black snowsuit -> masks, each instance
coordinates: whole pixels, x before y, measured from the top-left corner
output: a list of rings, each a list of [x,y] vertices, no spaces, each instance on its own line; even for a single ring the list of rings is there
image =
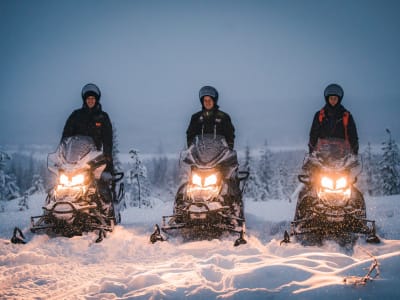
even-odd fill
[[[192,115],[190,123],[188,128],[186,132],[187,136],[187,146],[189,147],[194,141],[195,136],[203,134],[214,134],[224,136],[229,147],[233,150],[234,144],[235,134],[235,129],[228,114],[224,112],[219,110],[217,104],[213,109],[209,111],[203,108],[203,110],[196,113]]]
[[[309,145],[310,154],[314,150],[317,144],[319,138],[327,138],[332,137],[336,138],[345,139],[345,131],[343,121],[343,116],[346,111],[348,112],[339,102],[334,108],[327,103],[324,107],[324,117],[321,123],[320,120],[320,111],[316,112],[313,121],[310,132]],[[348,138],[351,149],[354,154],[358,154],[359,145],[358,142],[358,136],[355,123],[353,117],[349,112],[349,118],[347,128]]]

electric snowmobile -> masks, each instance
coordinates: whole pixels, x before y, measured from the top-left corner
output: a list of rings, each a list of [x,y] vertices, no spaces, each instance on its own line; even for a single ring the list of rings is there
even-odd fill
[[[249,172],[245,171],[238,171],[238,165],[236,152],[228,147],[224,137],[206,134],[196,137],[195,142],[181,155],[184,167],[188,170],[186,180],[178,189],[175,199],[172,216],[163,216],[161,230],[165,233],[171,234],[179,232],[185,240],[216,238],[220,237],[224,232],[238,233],[239,237],[235,242],[235,246],[246,243],[245,237],[245,223],[242,198]],[[150,237],[151,242],[166,240],[161,234],[160,227],[156,224],[154,233]]]
[[[120,215],[117,208],[119,201],[123,196],[123,184],[119,185],[118,196],[115,191],[116,183],[123,179],[123,173],[110,174],[102,171],[106,168],[106,161],[102,152],[97,150],[92,138],[78,135],[63,139],[55,152],[48,155],[47,165],[49,170],[56,175],[56,182],[53,188],[49,190],[43,209],[43,216],[31,216],[31,233],[44,231],[49,234],[54,234],[69,237],[80,235],[84,232],[98,231],[99,236],[96,242],[100,242],[105,236],[106,231],[111,232],[115,224],[120,222]],[[14,230],[14,238],[17,230]]]
[[[331,239],[336,241],[342,246],[354,244],[360,234],[366,235],[366,241],[372,243],[379,243],[380,241],[376,233],[375,221],[367,219],[365,201],[363,195],[355,186],[358,176],[361,172],[361,165],[356,156],[351,153],[349,145],[345,140],[333,138],[318,140],[317,150],[308,156],[303,166],[304,173],[298,176],[299,181],[305,185],[299,194],[294,219],[291,223],[290,235],[295,237],[304,245],[321,244],[324,240]],[[283,242],[288,242],[291,240],[286,230]]]

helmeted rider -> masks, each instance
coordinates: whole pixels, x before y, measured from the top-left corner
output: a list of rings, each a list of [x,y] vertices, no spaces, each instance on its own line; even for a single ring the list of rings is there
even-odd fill
[[[82,108],[73,111],[67,120],[63,131],[62,138],[78,135],[91,136],[94,141],[98,150],[102,150],[108,163],[107,166],[107,170],[111,172],[113,168],[112,159],[113,138],[112,125],[109,117],[107,113],[103,111],[100,103],[101,93],[100,89],[94,83],[90,83],[83,86],[81,94],[83,103]]]
[[[211,134],[225,137],[228,147],[233,151],[235,136],[235,129],[228,114],[220,110],[218,104],[219,94],[215,87],[209,86],[203,86],[199,91],[199,99],[202,106],[202,110],[192,115],[191,118],[190,123],[186,132],[187,136],[187,145],[188,147],[193,144],[196,136],[204,134]],[[227,179],[229,183],[229,189],[228,194],[237,201],[241,202],[239,183],[236,173],[230,175],[230,179]],[[237,158],[233,163],[238,166]],[[224,169],[220,171],[224,173]],[[179,190],[178,195],[179,197]]]
[[[217,90],[211,86],[203,86],[199,92],[199,98],[202,106],[202,110],[192,115],[188,128],[186,132],[187,136],[187,142],[188,148],[194,141],[195,136],[203,134],[214,134],[224,136],[230,149],[234,149],[235,129],[228,114],[220,110],[219,111],[218,101],[219,95]]]
[[[321,110],[316,112],[314,116],[313,122],[311,127],[308,146],[309,146],[309,152],[312,153],[317,145],[318,139],[332,137],[347,140],[353,153],[357,155],[359,147],[357,129],[353,118],[350,112],[341,104],[344,94],[342,87],[337,84],[330,84],[325,88],[324,95],[326,104]]]
[[[347,140],[353,153],[357,155],[359,146],[358,143],[358,137],[355,123],[353,118],[349,111],[346,110],[341,104],[344,94],[343,90],[339,84],[330,84],[325,88],[324,95],[326,104],[321,110],[316,112],[314,116],[310,132],[309,142],[308,145],[310,155],[316,150],[316,147],[319,139],[330,138],[337,138]],[[312,173],[313,164],[312,164],[311,160],[307,160],[304,164],[302,168],[306,174]],[[300,191],[298,205],[303,197],[308,191],[308,187],[304,186],[302,190]],[[346,129],[343,119],[347,117],[347,124]]]
[[[111,121],[107,113],[103,111],[100,102],[101,92],[97,85],[90,83],[84,86],[81,93],[83,104],[81,108],[73,111],[67,120],[62,135],[62,139],[76,135],[80,135],[92,137],[98,150],[103,151],[107,164],[107,165],[102,175],[102,180],[99,180],[100,193],[103,195],[105,202],[111,202],[111,194],[109,189],[109,185],[105,178],[110,177],[110,173],[114,172],[112,154],[113,142],[113,134]]]

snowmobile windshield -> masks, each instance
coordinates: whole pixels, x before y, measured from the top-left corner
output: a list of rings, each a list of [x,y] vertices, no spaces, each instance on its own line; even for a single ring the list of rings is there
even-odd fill
[[[340,168],[344,168],[349,167],[355,162],[355,158],[350,149],[349,143],[342,139],[334,138],[328,138],[326,139],[319,139],[317,145],[316,149],[314,156],[318,161],[321,164],[326,167]]]
[[[74,164],[78,162],[89,153],[92,151],[97,151],[96,147],[92,138],[87,136],[81,136],[77,135],[79,136],[74,136],[63,139],[58,148],[57,151],[63,158],[66,162],[70,164]]]
[[[236,152],[229,148],[225,139],[223,136],[208,134],[200,135],[195,138],[195,143],[188,149],[187,154],[183,161],[191,165],[195,164],[200,167],[205,167],[209,168],[217,166],[228,165],[232,165],[237,164],[237,159]]]

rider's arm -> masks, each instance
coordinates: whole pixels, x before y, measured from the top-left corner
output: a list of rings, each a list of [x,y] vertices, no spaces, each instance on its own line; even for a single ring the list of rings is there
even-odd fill
[[[102,133],[103,152],[107,158],[112,159],[113,139],[113,134],[112,125],[110,120],[108,114],[104,112],[104,121]]]
[[[65,124],[62,135],[61,140],[62,140],[67,137],[73,136],[75,133],[75,125],[76,115],[76,111],[74,111],[68,118]]]
[[[356,127],[355,122],[351,114],[349,115],[348,132],[349,142],[352,150],[354,154],[358,154],[359,147],[357,130]]]
[[[319,116],[319,112],[317,112],[314,117],[312,125],[310,130],[308,148],[309,146],[309,153],[311,153],[313,152],[316,145],[320,136],[320,129]]]
[[[232,149],[234,148],[235,130],[235,129],[231,121],[230,115],[226,114],[224,128],[224,134],[228,145],[230,149]]]
[[[186,132],[187,138],[187,146],[189,147],[193,142],[196,135],[200,134],[198,126],[198,119],[197,114],[193,114],[195,115],[192,115],[189,125]]]

